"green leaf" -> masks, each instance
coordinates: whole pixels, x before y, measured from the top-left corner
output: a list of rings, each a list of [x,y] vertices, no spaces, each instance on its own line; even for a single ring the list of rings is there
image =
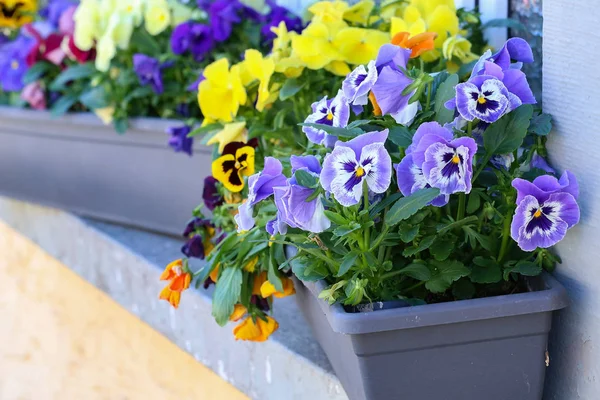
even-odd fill
[[[341,277],[349,271],[355,264],[356,260],[358,256],[358,252],[352,251],[347,254],[343,259],[337,274],[335,276],[337,277]]]
[[[350,129],[362,126],[368,124],[372,122],[371,120],[356,120],[352,122],[345,128]]]
[[[473,297],[475,294],[475,288],[473,284],[467,279],[461,279],[452,286],[452,292],[455,298],[461,300],[474,298]]]
[[[433,243],[436,237],[437,236],[429,236],[422,239],[418,246],[412,246],[404,249],[403,254],[403,256],[408,257],[410,257],[423,251],[428,249]]]
[[[279,100],[284,101],[298,93],[308,82],[305,80],[299,82],[297,78],[291,78],[286,80],[281,89],[279,93]]]
[[[44,61],[40,61],[42,62],[38,62],[28,69],[24,76],[22,80],[25,85],[36,81],[52,68],[54,65]]]
[[[99,86],[91,89],[85,92],[80,96],[79,101],[88,108],[92,110],[102,108],[109,106],[109,102],[106,91],[103,87]]]
[[[455,86],[459,83],[459,78],[457,74],[452,74],[439,86],[436,92],[434,110],[436,115],[435,120],[442,125],[446,123],[451,122],[454,118],[454,110],[447,109],[444,104],[449,100],[455,97]]]
[[[272,252],[269,258],[267,277],[268,281],[273,285],[278,292],[284,292],[283,284],[278,274],[278,265]]]
[[[326,217],[332,222],[338,225],[345,225],[351,222],[339,214],[335,212],[329,210],[325,210],[324,212]]]
[[[479,218],[476,216],[470,216],[458,221],[455,221],[446,225],[440,226],[437,231],[440,234],[442,234],[450,231],[456,228],[476,222]]]
[[[473,259],[473,264],[471,271],[470,278],[472,282],[476,283],[485,284],[489,284],[499,282],[502,278],[502,272],[499,264],[495,260],[478,256]]]
[[[321,262],[317,260],[308,259],[303,257],[293,259],[290,263],[293,272],[298,279],[305,281],[317,281],[329,276],[329,272],[326,266]]]
[[[222,271],[217,283],[213,298],[212,314],[216,321],[220,326],[224,326],[227,323],[236,303],[238,302],[240,294],[243,277],[242,271],[237,268],[226,268]]]
[[[92,63],[84,63],[86,64],[76,65],[72,66],[60,73],[53,82],[49,85],[49,89],[54,91],[61,90],[65,88],[66,83],[77,80],[89,78],[97,72],[97,71]]]
[[[54,102],[50,111],[52,116],[57,117],[62,115],[68,111],[78,100],[78,95],[74,93],[70,93],[60,98],[55,102]]]
[[[401,269],[400,272],[402,274],[413,278],[420,281],[428,281],[431,277],[431,272],[429,268],[425,264],[421,263],[412,263],[407,266]]]
[[[385,216],[385,224],[389,226],[393,226],[401,221],[409,218],[422,208],[426,206],[439,195],[439,189],[435,188],[426,188],[418,191],[407,197],[400,198],[392,207]]]
[[[388,140],[400,147],[405,148],[411,145],[412,141],[413,133],[409,129],[404,126],[400,125],[395,125],[389,128]]]
[[[145,97],[150,96],[153,94],[153,89],[149,86],[141,86],[143,87],[138,87],[129,93],[125,98],[126,101],[129,101],[135,98],[141,98]]]
[[[542,267],[534,262],[526,261],[520,261],[514,267],[505,268],[504,273],[504,279],[508,281],[509,273],[517,273],[526,276],[535,276],[539,275],[542,271]]]
[[[301,123],[297,125],[311,127],[322,130],[329,134],[342,138],[353,138],[365,133],[362,129],[358,128],[347,129],[347,128],[334,127],[329,125],[310,123]]]
[[[456,281],[462,277],[469,275],[470,270],[458,261],[444,261],[442,262],[431,260],[430,264],[432,275],[431,279],[426,282],[425,287],[433,293],[443,293]]]
[[[531,104],[526,104],[519,107],[501,118],[496,122],[491,125],[483,132],[484,146],[488,154],[502,154],[511,153],[520,147],[527,133],[533,111]]]
[[[402,193],[398,192],[387,196],[381,201],[372,205],[371,205],[369,213],[370,217],[372,218],[387,207],[393,203],[398,199],[402,197]]]
[[[476,248],[476,241],[485,249],[492,252],[495,246],[494,243],[489,236],[482,235],[470,227],[468,226],[463,226],[462,228],[465,232],[470,241],[471,247]]]
[[[514,30],[518,30],[528,32],[528,30],[525,25],[524,25],[519,21],[515,19],[509,18],[501,18],[495,19],[490,20],[483,24],[482,23],[481,29],[484,30],[490,28],[509,28]]]
[[[354,221],[352,221],[347,225],[341,226],[335,229],[333,232],[334,235],[339,237],[343,237],[361,228],[362,226],[358,223]]]
[[[475,191],[472,191],[469,195],[467,204],[466,209],[467,213],[471,214],[472,213],[473,213],[480,207],[481,201],[479,194]]]
[[[408,243],[413,241],[418,234],[419,232],[420,226],[416,225],[402,224],[399,231],[401,240],[405,243]]]
[[[543,113],[533,117],[529,126],[529,130],[537,135],[542,136],[547,136],[550,132],[552,128],[552,116],[549,114],[543,114]]]
[[[191,131],[187,136],[189,138],[200,135],[206,135],[201,142],[206,145],[205,141],[208,141],[212,135],[209,136],[209,133],[216,133],[223,129],[223,125],[218,123],[209,124],[204,126],[199,127]]]
[[[317,188],[318,184],[318,179],[311,173],[303,169],[299,169],[295,171],[294,175],[298,184],[301,186],[308,188],[313,188],[311,189]]]
[[[148,54],[161,54],[163,50],[160,45],[153,36],[148,33],[145,29],[134,29],[130,42],[130,48],[136,48],[137,52]]]
[[[441,261],[446,260],[452,252],[454,250],[455,242],[454,238],[446,237],[437,237],[433,244],[430,246],[429,251],[430,253],[436,260]]]

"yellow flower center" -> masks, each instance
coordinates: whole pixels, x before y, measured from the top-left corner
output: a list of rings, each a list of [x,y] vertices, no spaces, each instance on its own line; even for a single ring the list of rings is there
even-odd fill
[[[451,163],[458,164],[460,163],[460,158],[456,153],[452,158],[451,160],[453,162]]]
[[[330,121],[333,120],[334,116],[332,112],[330,110],[329,113],[328,113],[326,118]]]
[[[234,166],[236,169],[240,169],[241,165],[239,161],[236,161]]]
[[[480,94],[477,100],[478,103],[481,104],[485,104],[487,100],[486,99],[486,98],[481,95]]]
[[[166,16],[165,14],[161,14],[159,17],[159,21],[164,22],[166,20]]]
[[[13,60],[11,64],[11,68],[14,70],[17,70],[18,69],[20,64],[19,63],[18,61],[14,60]]]
[[[356,168],[355,173],[356,177],[361,177],[365,175],[365,171],[363,167],[360,166]]]
[[[541,217],[542,213],[541,209],[540,209],[536,210],[536,211],[533,216],[535,217],[533,218],[537,218]]]
[[[128,11],[126,12],[132,12],[133,10],[133,6],[131,5],[129,5],[126,10]]]

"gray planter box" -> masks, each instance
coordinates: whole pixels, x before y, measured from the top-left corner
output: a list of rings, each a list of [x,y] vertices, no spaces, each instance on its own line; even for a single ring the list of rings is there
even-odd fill
[[[360,313],[346,313],[341,305],[330,306],[316,297],[326,286],[325,281],[297,283],[297,301],[315,336],[323,348],[351,400],[484,400],[541,400],[546,364],[547,340],[551,325],[552,311],[567,306],[566,290],[548,274],[530,282],[533,291],[527,293]]]
[[[195,146],[193,158],[183,153],[176,153],[167,145],[168,137],[164,129],[179,122],[154,119],[132,119],[128,133],[118,135],[111,126],[105,126],[94,114],[75,114],[53,119],[47,112],[0,107],[0,194],[11,197],[64,209],[83,215],[166,233],[180,235],[194,208],[201,202],[203,179],[211,170],[211,150],[201,145]]]

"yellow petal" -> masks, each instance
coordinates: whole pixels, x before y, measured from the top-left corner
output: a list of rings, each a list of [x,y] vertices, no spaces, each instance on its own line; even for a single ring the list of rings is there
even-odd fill
[[[154,1],[147,5],[144,17],[145,21],[145,28],[151,35],[155,36],[159,34],[169,27],[171,22],[171,14],[167,2],[158,0],[159,1]]]
[[[370,0],[362,0],[355,4],[344,12],[343,17],[345,20],[365,25],[367,24],[367,20],[369,17],[375,5],[374,1]]]
[[[237,303],[239,304],[235,304],[234,309],[229,319],[231,321],[235,322],[241,319],[247,312],[247,311],[246,307],[241,304]]]
[[[332,61],[332,62],[325,66],[324,68],[328,71],[336,75],[344,77],[348,75],[351,71],[350,68],[346,62],[340,61]]]
[[[222,153],[224,148],[228,143],[241,141],[242,142],[247,142],[247,131],[245,128],[247,122],[237,122],[235,123],[226,124],[223,129],[213,136],[207,143],[207,145],[211,145],[219,143],[218,152]]]
[[[233,333],[236,340],[245,340],[254,341],[262,337],[261,330],[257,324],[255,324],[251,317],[248,317],[233,329]]]
[[[390,41],[390,37],[388,33],[375,30],[350,27],[352,28],[346,28],[338,32],[333,44],[342,56],[345,61],[351,64],[366,64],[371,60],[375,59],[380,47]]]

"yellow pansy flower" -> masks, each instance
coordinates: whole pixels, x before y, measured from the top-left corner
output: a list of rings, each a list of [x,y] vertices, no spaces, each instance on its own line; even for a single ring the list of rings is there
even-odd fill
[[[225,57],[212,63],[205,68],[203,74],[206,79],[199,84],[198,99],[199,105],[203,115],[213,121],[231,122],[237,114],[240,105],[246,102],[247,96],[239,75],[239,69],[229,69],[229,62]]]
[[[132,18],[134,25],[138,26],[142,23],[143,19],[143,6],[144,0],[121,0],[118,4],[118,11],[125,16]]]
[[[100,120],[106,125],[108,125],[112,123],[115,110],[115,106],[108,106],[110,107],[98,108],[93,110],[93,111]]]
[[[309,7],[308,11],[314,15],[312,21],[317,22],[327,23],[342,21],[344,14],[349,7],[349,5],[344,1],[335,0],[337,1],[324,1],[318,2]]]
[[[391,27],[390,31],[392,37],[401,32],[408,32],[411,36],[415,36],[426,31],[426,24],[424,20],[420,18],[409,24],[404,19],[397,17],[391,17]]]
[[[0,0],[0,3],[5,11],[0,13],[0,28],[6,28],[15,29],[33,21],[37,8],[37,0]]]
[[[242,318],[247,312],[247,311],[246,307],[239,303],[234,305],[234,309],[229,319],[231,321],[236,322]]]
[[[255,321],[250,317],[247,318],[234,328],[233,333],[237,341],[238,340],[245,340],[257,342],[263,342],[267,340],[271,334],[278,329],[278,324],[276,320],[269,316],[267,316],[265,321],[258,316]]]
[[[154,36],[159,34],[171,25],[171,16],[169,6],[166,0],[149,0],[144,15],[145,23],[145,27],[148,32],[149,33]]]
[[[84,51],[88,51],[93,47],[98,29],[100,15],[100,11],[96,0],[82,0],[80,4],[77,8],[74,14],[75,27],[74,34],[74,42],[78,48]]]
[[[219,144],[218,149],[219,153],[222,153],[226,145],[232,142],[247,142],[247,131],[245,128],[247,122],[237,122],[235,123],[231,123],[224,125],[223,129],[216,134],[209,140],[208,139],[207,145]]]
[[[344,20],[365,25],[368,23],[368,19],[376,3],[372,0],[362,0],[349,8],[344,12],[343,17]]]
[[[108,71],[110,67],[110,63],[112,59],[116,54],[116,45],[112,37],[111,32],[106,32],[98,41],[96,48],[96,54],[95,65],[97,70],[104,72]]]
[[[342,58],[332,42],[338,32],[348,26],[342,21],[332,24],[326,24],[319,22],[313,22],[299,35],[292,38],[292,43],[293,55],[296,55],[309,69],[321,69],[331,62]]]
[[[479,57],[471,51],[471,44],[466,38],[458,36],[454,36],[447,38],[443,45],[442,50],[443,57],[447,60],[451,60],[455,57],[465,64],[475,60]]]
[[[231,153],[224,154],[212,163],[212,174],[215,179],[223,184],[228,191],[236,193],[240,192],[244,186],[244,181],[243,177],[254,174],[255,168],[254,162],[255,158],[255,152],[254,147],[242,144],[234,148]]]
[[[390,37],[388,33],[370,29],[350,27],[339,31],[333,43],[335,47],[339,52],[345,61],[351,64],[366,64],[371,60],[376,58],[380,47],[390,41]]]
[[[351,70],[349,66],[346,62],[342,61],[332,61],[332,62],[325,66],[324,69],[334,74],[335,75],[344,77],[348,75],[351,71]]]
[[[261,297],[266,298],[273,296],[277,298],[281,298],[289,296],[295,294],[295,290],[293,282],[291,279],[285,277],[281,279],[283,288],[283,292],[278,292],[273,284],[267,280],[262,284],[260,289]]]
[[[268,102],[270,97],[269,82],[275,70],[275,65],[273,60],[269,58],[264,58],[260,52],[254,49],[250,49],[245,51],[245,66],[250,75],[255,79],[259,81],[258,96],[255,107],[259,111],[263,111]]]

